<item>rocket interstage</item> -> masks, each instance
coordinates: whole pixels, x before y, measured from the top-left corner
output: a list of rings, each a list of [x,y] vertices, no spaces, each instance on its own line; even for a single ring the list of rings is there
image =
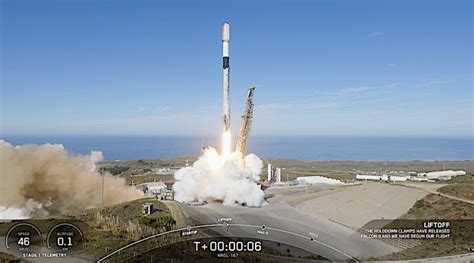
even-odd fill
[[[225,22],[222,27],[222,36],[223,58],[223,126],[224,132],[230,132],[230,109],[229,88],[229,75],[230,71],[229,56],[230,32],[230,27],[229,23]]]

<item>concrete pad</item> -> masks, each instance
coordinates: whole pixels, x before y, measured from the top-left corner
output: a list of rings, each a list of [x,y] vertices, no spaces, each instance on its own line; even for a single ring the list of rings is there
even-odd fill
[[[353,228],[360,228],[368,222],[375,219],[393,219],[397,218],[409,210],[414,204],[418,200],[429,194],[425,191],[417,189],[383,183],[366,183],[346,188],[342,191],[333,191],[333,193],[302,202],[295,207],[300,213],[312,216],[325,218]]]

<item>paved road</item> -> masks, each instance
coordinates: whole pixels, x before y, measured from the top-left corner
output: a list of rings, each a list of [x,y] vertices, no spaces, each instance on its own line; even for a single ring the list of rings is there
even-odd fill
[[[318,254],[331,260],[347,260],[352,258],[361,259],[367,259],[372,256],[380,256],[392,253],[400,250],[384,242],[370,239],[361,239],[359,234],[351,229],[317,216],[310,216],[301,214],[294,208],[283,201],[279,200],[273,203],[270,198],[270,205],[260,208],[253,208],[237,206],[234,207],[224,206],[218,203],[212,203],[202,206],[190,206],[182,204],[182,209],[186,216],[190,217],[198,221],[202,224],[217,223],[219,218],[224,218],[228,217],[232,218],[231,224],[264,225],[268,227],[280,229],[308,237],[315,234],[317,242],[312,242],[308,239],[286,233],[270,230],[268,230],[268,235],[264,235],[257,233],[257,228],[247,227],[234,227],[222,228],[219,232],[224,235],[257,238],[272,240],[301,248],[314,253]]]

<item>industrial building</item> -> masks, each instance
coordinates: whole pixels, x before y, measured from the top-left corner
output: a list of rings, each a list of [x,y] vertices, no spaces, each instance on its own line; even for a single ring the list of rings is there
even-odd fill
[[[160,193],[155,195],[155,198],[161,200],[166,200],[170,201],[174,200],[174,192],[172,188],[166,188],[168,187],[161,189]]]
[[[168,181],[165,182],[159,182],[147,183],[142,185],[143,191],[145,195],[150,197],[154,197],[159,200],[174,200],[174,191],[172,187],[174,182]]]
[[[388,174],[384,174],[382,175],[356,175],[356,180],[373,181],[393,182],[404,182],[408,180],[410,178],[406,176],[397,176]]]
[[[152,203],[146,203],[144,204],[143,205],[143,213],[147,215],[149,215],[153,213],[154,211],[154,204]]]
[[[274,168],[271,163],[268,163],[267,181],[272,184],[277,184],[281,183],[281,177],[282,175],[281,168]]]
[[[152,182],[154,183],[150,183],[144,184],[142,185],[144,194],[148,196],[153,196],[156,194],[161,193],[161,190],[166,187],[165,183],[161,182]]]
[[[356,180],[372,181],[395,182],[415,181],[422,182],[429,182],[450,180],[456,176],[461,176],[466,175],[466,171],[461,171],[445,170],[447,171],[424,172],[420,173],[412,172],[402,175],[391,175],[394,173],[385,173],[381,175],[369,174],[356,174]]]

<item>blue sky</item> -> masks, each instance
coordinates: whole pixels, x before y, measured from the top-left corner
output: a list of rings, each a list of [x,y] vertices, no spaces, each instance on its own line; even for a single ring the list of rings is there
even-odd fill
[[[472,1],[331,1],[175,1],[13,1],[1,0],[1,119],[0,134],[76,135],[80,134],[123,135],[215,135],[221,132],[222,84],[220,27],[224,20],[231,23],[231,109],[233,131],[237,134],[247,86],[256,85],[253,135],[339,135],[370,136],[428,136],[432,137],[473,136]]]

